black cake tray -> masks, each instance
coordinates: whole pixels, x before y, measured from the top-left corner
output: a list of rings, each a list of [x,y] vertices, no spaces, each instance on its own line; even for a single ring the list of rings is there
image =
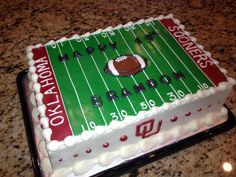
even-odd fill
[[[101,177],[99,176],[114,177],[119,176],[126,173],[131,172],[139,168],[152,162],[179,151],[210,138],[216,135],[227,131],[233,128],[236,122],[235,117],[232,112],[228,109],[226,105],[225,106],[228,111],[228,120],[223,123],[214,127],[204,131],[171,144],[154,151],[148,153],[131,160],[126,161],[119,165],[109,169],[107,169],[97,174],[94,174],[93,177]],[[33,168],[35,177],[43,177],[38,159],[36,145],[34,139],[34,133],[31,125],[31,121],[29,117],[29,112],[27,104],[23,82],[24,78],[28,76],[27,75],[28,70],[23,70],[18,74],[17,79],[17,84],[19,95],[23,116],[27,137],[30,153]]]

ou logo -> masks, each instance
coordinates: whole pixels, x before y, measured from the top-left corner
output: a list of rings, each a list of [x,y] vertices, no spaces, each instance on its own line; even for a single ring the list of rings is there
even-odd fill
[[[146,138],[155,134],[159,133],[160,129],[161,129],[162,121],[163,120],[158,121],[155,125],[155,119],[152,119],[145,121],[140,124],[139,123],[136,127],[136,136],[141,136],[142,138]]]

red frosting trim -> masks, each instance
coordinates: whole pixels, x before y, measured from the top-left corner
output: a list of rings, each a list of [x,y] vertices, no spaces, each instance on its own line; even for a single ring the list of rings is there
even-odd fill
[[[33,58],[35,62],[36,72],[39,76],[37,81],[41,86],[40,91],[43,95],[43,103],[45,104],[46,108],[45,114],[46,116],[49,120],[49,128],[51,128],[52,132],[51,136],[51,140],[56,140],[60,141],[65,139],[68,135],[69,136],[73,135],[70,127],[69,123],[62,100],[60,92],[49,60],[46,49],[43,45],[42,47],[33,49],[32,51],[33,53]]]
[[[177,121],[178,117],[179,116],[174,116],[171,118],[171,122],[173,122]]]
[[[176,25],[172,19],[162,19],[160,21],[169,32],[183,48],[186,52],[192,59],[195,63],[200,69],[214,84],[216,87],[221,82],[227,81],[227,79],[226,77],[213,62],[207,55],[204,55],[204,51],[203,51],[198,47],[197,47],[196,43],[193,42],[190,47],[188,45],[184,45],[183,39],[189,39],[188,41],[191,41],[191,39],[185,34],[180,37],[178,36],[181,36],[176,34],[178,33],[179,35],[182,31],[183,34],[184,32],[177,24]],[[200,56],[201,54],[201,57],[195,57],[198,56],[193,54],[197,54]],[[192,48],[190,50],[186,50],[190,48]],[[182,40],[179,39],[182,38]],[[182,42],[182,43],[180,42],[181,40]]]
[[[105,148],[109,147],[109,143],[107,142],[108,143],[104,143],[103,146]]]
[[[86,148],[86,153],[91,153],[92,151],[92,149],[88,148],[87,150]]]
[[[191,112],[187,112],[186,114],[185,112],[185,116],[190,116],[191,114]]]
[[[127,135],[123,135],[120,137],[120,141],[125,142],[123,141],[127,141],[128,137]]]
[[[74,154],[73,157],[78,157],[78,154]]]
[[[202,111],[202,108],[198,108],[197,110],[198,112]]]

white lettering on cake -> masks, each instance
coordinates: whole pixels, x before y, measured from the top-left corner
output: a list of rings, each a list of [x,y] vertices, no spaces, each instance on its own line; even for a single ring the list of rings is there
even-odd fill
[[[179,41],[182,43],[186,43],[189,42],[189,38],[185,36],[184,36],[180,38],[179,37]]]
[[[104,32],[101,33],[103,38],[106,38],[107,34]]]
[[[205,68],[210,65],[213,65],[213,62],[209,60],[204,61],[206,62],[200,63],[200,66],[203,68]]]
[[[47,71],[49,70],[39,73],[39,77],[42,78],[47,78],[51,76],[52,75],[51,71]]]
[[[208,64],[212,65],[212,62],[210,60],[206,60],[209,58],[204,54],[198,54],[200,55],[195,55],[192,57],[197,58],[197,61],[202,68],[208,67],[207,66]]]
[[[200,49],[196,48],[195,49],[189,50],[189,53],[193,56],[203,53],[202,52]]]
[[[58,104],[59,103],[59,99],[58,95],[55,95],[56,100],[54,101],[50,101],[52,102],[47,103],[47,106],[54,105],[54,104]]]
[[[51,47],[55,49],[57,46],[54,42],[52,45],[51,43]]]
[[[83,36],[83,38],[86,42],[87,41],[89,40],[89,36]]]
[[[64,121],[64,117],[62,116],[57,116],[55,117],[50,120],[50,124],[53,126],[57,126],[62,124]]]
[[[185,36],[184,35],[184,33],[182,31],[178,31],[174,33],[174,36],[178,38]],[[179,41],[181,41],[180,38]]]
[[[57,94],[57,92],[55,90],[55,86],[53,86],[51,87],[44,92],[45,96],[47,94]],[[54,90],[54,91],[53,92],[53,90]]]
[[[53,116],[57,114],[62,113],[62,110],[60,109],[61,107],[61,105],[57,105],[54,109],[48,109],[48,112],[52,113],[50,114],[49,115],[49,116]]]
[[[41,62],[48,63],[46,59],[46,56],[43,57],[36,60],[34,61],[37,63]]]
[[[43,58],[38,59],[35,61],[37,64],[36,68],[37,68],[39,73],[46,70],[49,70],[49,67],[47,67],[48,65],[48,60],[47,62],[46,57],[41,57]]]
[[[197,48],[197,47],[192,41],[190,42],[184,43],[183,46],[186,50],[192,50]]]
[[[76,38],[76,41],[80,43],[81,41],[81,37],[77,37],[79,38]]]
[[[173,32],[180,29],[178,26],[170,26],[168,27],[169,31]]]
[[[54,85],[53,78],[48,78],[41,81],[41,87],[45,87],[50,85]]]
[[[43,98],[46,103],[47,107],[46,109],[46,113],[50,121],[49,122],[51,126],[58,126],[62,124],[63,124],[64,120],[63,112],[63,108],[59,99],[59,95],[58,91],[56,87],[56,84],[53,78],[53,74],[50,68],[49,62],[46,56],[35,60],[37,71],[39,76],[39,80],[38,80],[41,85],[41,90],[44,95],[44,98]]]
[[[213,63],[205,53],[200,49],[197,46],[178,26],[169,26],[168,29],[174,36],[177,40],[184,48],[187,52],[192,58],[196,59],[197,64],[202,68],[205,68],[211,65],[213,65]]]
[[[108,31],[108,33],[112,36],[116,35],[115,34],[114,31]]]

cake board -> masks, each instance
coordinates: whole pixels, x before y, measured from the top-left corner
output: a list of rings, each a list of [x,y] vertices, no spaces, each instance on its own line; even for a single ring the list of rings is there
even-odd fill
[[[228,119],[221,124],[209,129],[192,136],[185,138],[174,143],[163,147],[159,149],[133,159],[128,161],[124,161],[123,163],[119,165],[109,169],[105,169],[101,172],[97,174],[94,174],[94,177],[105,176],[119,176],[126,173],[133,171],[140,167],[148,164],[152,162],[179,151],[210,138],[216,135],[232,129],[236,125],[235,115],[228,109],[226,105],[225,106],[228,111]],[[30,153],[33,168],[35,177],[43,177],[40,167],[38,159],[37,150],[34,138],[34,133],[32,128],[27,104],[27,100],[25,94],[24,81],[26,77],[27,79],[27,74],[28,70],[23,70],[18,74],[17,79],[17,84],[21,106],[27,137]]]

